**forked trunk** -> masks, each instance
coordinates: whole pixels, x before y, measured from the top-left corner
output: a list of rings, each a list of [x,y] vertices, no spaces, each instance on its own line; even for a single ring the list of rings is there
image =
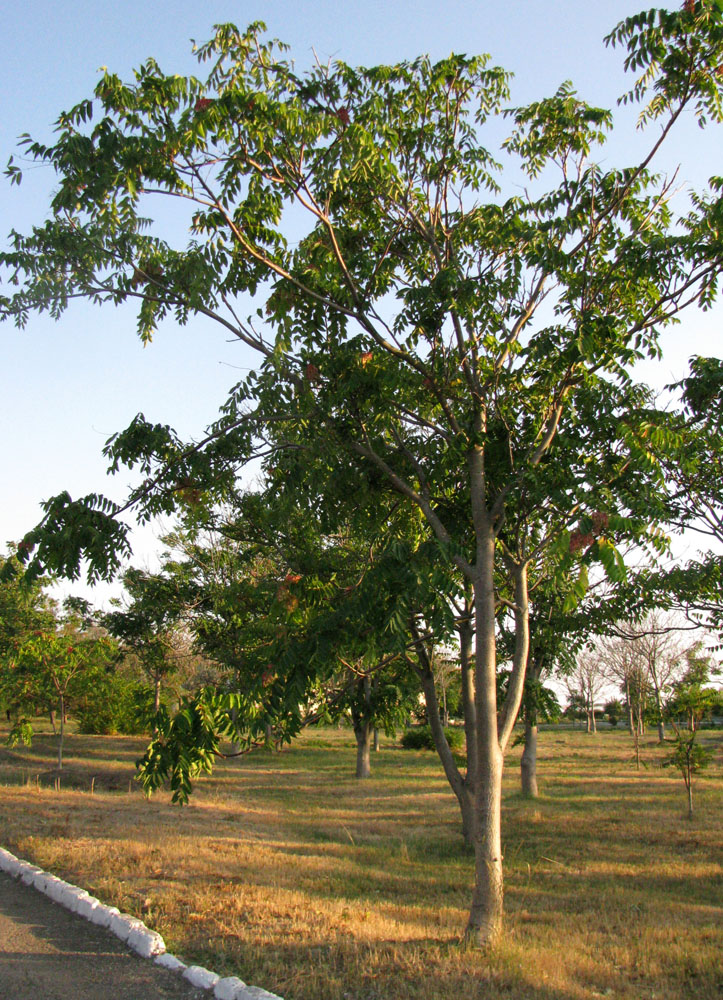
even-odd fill
[[[526,720],[525,725],[525,743],[520,766],[522,794],[528,798],[538,798],[537,774],[537,748],[538,726]]]
[[[462,832],[466,847],[474,847],[474,803],[472,790],[468,781],[460,772],[448,743],[442,723],[431,664],[422,640],[412,625],[420,667],[419,669],[429,724],[436,750],[442,764],[447,780],[457,799],[462,817]]]
[[[59,771],[62,770],[63,762],[63,748],[65,721],[65,711],[64,698],[62,694],[59,695],[59,709],[60,725],[58,745],[58,758],[57,767]]]

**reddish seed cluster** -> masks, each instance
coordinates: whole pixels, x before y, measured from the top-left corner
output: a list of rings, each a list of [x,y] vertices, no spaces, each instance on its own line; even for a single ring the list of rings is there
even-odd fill
[[[595,511],[591,516],[593,531],[596,536],[602,533],[608,528],[609,522],[609,517],[607,513],[599,511]]]
[[[350,115],[348,109],[345,107],[340,107],[336,112],[336,116],[343,126],[349,125],[350,121]]]
[[[288,584],[295,584],[300,582],[303,577],[299,574],[290,573],[286,575],[284,582]]]
[[[266,687],[273,682],[274,678],[273,668],[273,664],[269,663],[267,670],[263,674],[261,679],[264,687]]]
[[[373,357],[373,353],[370,350],[361,354],[361,362],[364,367],[371,361]]]
[[[305,376],[308,381],[313,382],[319,382],[321,374],[319,368],[312,363],[308,363],[305,368]]]
[[[570,552],[575,553],[587,548],[594,543],[594,536],[590,533],[584,533],[577,530],[571,533],[569,545]]]
[[[194,106],[194,112],[202,112],[208,109],[212,105],[213,101],[208,98],[199,98],[196,102]]]
[[[695,0],[685,0],[684,4],[684,8],[687,12],[691,14],[695,12]]]
[[[592,528],[592,532],[584,532],[577,530],[570,533],[569,549],[572,554],[588,548],[594,543],[595,539],[606,531],[609,525],[609,515],[602,511],[596,511],[591,514]]]

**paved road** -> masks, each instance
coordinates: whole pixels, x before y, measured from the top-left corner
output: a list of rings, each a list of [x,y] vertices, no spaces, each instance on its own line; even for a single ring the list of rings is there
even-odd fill
[[[209,994],[190,987],[179,974],[170,972],[130,952],[115,936],[67,911],[33,888],[27,887],[0,871],[0,1000],[193,1000],[208,999]]]

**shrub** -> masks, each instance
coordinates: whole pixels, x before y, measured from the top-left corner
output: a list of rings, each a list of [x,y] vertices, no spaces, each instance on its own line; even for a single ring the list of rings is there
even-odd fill
[[[406,730],[401,739],[402,748],[415,750],[422,749],[436,749],[430,725],[412,727]],[[446,727],[444,730],[447,741],[452,751],[463,751],[465,742],[464,731],[460,728]]]
[[[75,714],[78,724],[78,731],[84,734],[105,735],[117,733],[133,735],[148,731],[148,702],[152,703],[152,693],[147,686],[117,674],[107,676],[104,683],[95,687],[76,708]]]

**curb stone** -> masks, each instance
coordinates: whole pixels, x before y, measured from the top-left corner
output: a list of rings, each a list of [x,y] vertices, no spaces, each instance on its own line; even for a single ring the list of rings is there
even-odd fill
[[[235,976],[224,978],[200,966],[188,966],[176,957],[166,952],[165,943],[161,935],[147,928],[143,922],[129,914],[121,913],[117,907],[107,906],[89,893],[26,861],[20,859],[0,846],[0,870],[42,893],[55,902],[87,921],[106,928],[141,957],[150,959],[170,971],[178,972],[196,988],[213,991],[214,1000],[284,1000],[276,995],[256,986],[248,986]]]

